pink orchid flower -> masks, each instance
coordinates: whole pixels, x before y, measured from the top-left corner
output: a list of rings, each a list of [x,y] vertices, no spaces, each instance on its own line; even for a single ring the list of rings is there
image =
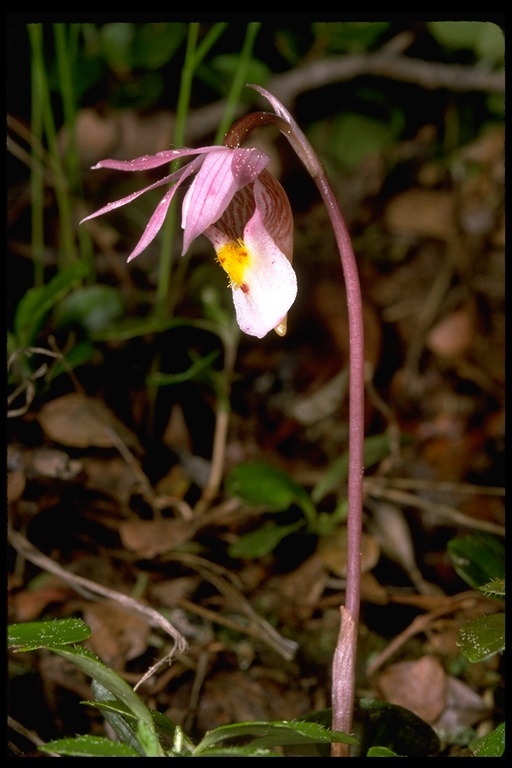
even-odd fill
[[[183,255],[196,237],[203,234],[212,242],[219,263],[228,274],[238,324],[245,333],[261,338],[274,328],[281,336],[286,332],[286,315],[296,296],[297,286],[295,273],[291,265],[293,248],[293,221],[289,201],[280,183],[265,169],[270,159],[263,151],[252,148],[232,148],[220,146],[164,151],[152,156],[145,156],[128,161],[102,160],[93,169],[108,168],[123,171],[148,171],[181,158],[193,158],[183,167],[142,189],[103,207],[82,220],[86,221],[130,203],[143,193],[164,185],[170,185],[152,215],[139,241],[127,259],[133,260],[153,241],[163,224],[171,201],[179,187],[193,175],[193,180],[184,197],[182,207]]]

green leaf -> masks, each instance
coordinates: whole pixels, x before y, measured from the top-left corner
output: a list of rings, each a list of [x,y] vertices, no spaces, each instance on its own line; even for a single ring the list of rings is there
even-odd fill
[[[482,737],[477,738],[471,741],[469,746],[475,757],[501,757],[505,749],[505,723],[502,723],[492,732]]]
[[[392,109],[387,103],[382,105],[378,96],[370,93],[367,98],[373,110],[375,106],[384,112],[381,120],[358,112],[344,112],[328,120],[326,119],[313,124],[310,129],[309,137],[314,145],[326,147],[326,161],[331,161],[331,169],[334,173],[340,166],[349,170],[357,168],[367,156],[378,154],[395,140],[402,130],[403,114],[397,109]]]
[[[142,748],[144,755],[148,757],[160,757],[164,756],[163,750],[156,732],[153,720],[148,709],[151,719],[149,722],[146,720],[141,720],[137,723],[136,732],[136,737]]]
[[[208,67],[201,68],[201,75],[210,80],[211,84],[217,87],[220,93],[225,95],[227,91],[226,84],[231,82],[234,78],[240,66],[240,54],[227,53],[229,54],[221,54],[208,61]],[[248,63],[248,67],[244,82],[259,84],[265,84],[272,74],[267,65],[259,59],[251,58]],[[205,71],[210,70],[209,74]],[[244,95],[249,98],[247,94]]]
[[[358,756],[366,756],[371,747],[386,748],[398,754],[413,757],[438,756],[440,749],[440,741],[433,728],[414,713],[401,706],[378,700],[361,698],[356,700],[354,708],[354,729],[358,736],[360,744]],[[311,722],[315,722],[328,727],[332,720],[332,708],[314,711],[301,719]]]
[[[505,613],[499,613],[480,617],[469,621],[461,627],[457,640],[457,645],[465,657],[472,663],[482,661],[504,650],[505,646]]]
[[[57,327],[61,327],[73,324],[78,324],[85,328],[89,333],[97,332],[109,327],[124,314],[124,303],[118,290],[111,286],[98,284],[81,287],[74,291],[63,299],[55,309],[54,320]]]
[[[316,723],[301,721],[291,721],[285,723],[284,731],[279,723],[277,729],[269,729],[268,733],[252,741],[252,748],[266,748],[276,746],[288,746],[341,743],[356,744],[358,743],[357,737],[338,731],[333,731]]]
[[[347,499],[342,499],[336,506],[332,512],[320,512],[318,515],[316,529],[316,533],[321,537],[329,536],[333,534],[339,526],[341,522],[346,521],[348,510],[348,503]]]
[[[136,25],[129,23],[107,23],[100,27],[100,37],[103,57],[114,72],[121,76],[128,74],[131,70],[131,49],[136,31]]]
[[[455,569],[459,576],[463,579],[473,588],[478,589],[492,580],[503,578],[505,573],[505,548],[502,541],[492,536],[484,534],[473,534],[462,537],[458,537],[448,542],[447,549]]]
[[[404,757],[401,755],[399,755],[393,751],[385,747],[372,747],[368,750],[367,755],[369,757]]]
[[[138,26],[136,34],[131,47],[131,67],[155,70],[161,68],[171,60],[184,40],[187,32],[187,25],[179,22],[165,23],[146,23]]]
[[[109,668],[91,652],[79,645],[69,649],[65,649],[61,647],[51,649],[56,653],[65,658],[82,670],[86,675],[99,682],[110,691],[134,714],[138,722],[136,732],[137,738],[144,750],[146,756],[152,757],[164,755],[156,734],[151,713],[142,701],[127,683],[115,672]]]
[[[254,748],[251,744],[244,746],[224,746],[208,748],[201,752],[200,757],[251,757],[255,758],[270,757],[285,757],[272,750]],[[172,756],[183,756],[180,754],[176,754],[172,753]]]
[[[219,355],[219,351],[213,351],[203,357],[196,359],[189,368],[184,371],[177,373],[165,373],[157,372],[150,374],[146,377],[146,384],[149,386],[166,386],[181,383],[196,378],[205,371],[211,368],[212,364]]]
[[[312,501],[317,504],[329,493],[335,490],[340,490],[347,479],[348,475],[348,467],[349,455],[347,450],[333,462],[329,466],[324,475],[314,488],[311,494]],[[364,440],[363,459],[365,468],[368,468],[378,463],[388,456],[390,451],[390,441],[387,433],[377,435],[368,437]]]
[[[355,708],[355,722],[361,730],[361,755],[365,756],[372,747],[386,748],[400,755],[411,757],[421,757],[438,756],[440,749],[440,741],[433,728],[414,713],[404,707],[386,702],[368,699],[358,699]]]
[[[199,755],[214,745],[228,740],[254,738],[251,742],[252,749],[264,749],[275,746],[296,745],[303,744],[342,743],[357,744],[357,739],[353,736],[337,731],[331,731],[318,723],[296,720],[298,721],[248,722],[220,727],[208,732],[194,751],[194,755]]]
[[[75,51],[73,71],[73,87],[75,103],[82,104],[82,98],[87,91],[102,80],[106,75],[106,67],[99,55],[99,39],[98,30],[95,25],[84,23],[80,25],[84,38],[84,45]],[[58,78],[51,78],[51,86],[53,90],[61,94],[61,87]]]
[[[486,59],[490,62],[496,65],[500,65],[504,63],[505,53],[505,39],[504,32],[497,24],[491,23],[487,23],[481,31],[475,44],[475,51],[482,59]]]
[[[479,21],[433,21],[428,23],[428,29],[441,45],[454,49],[470,49],[478,56],[497,63],[504,61],[504,35],[499,26],[491,22]]]
[[[478,588],[486,595],[491,596],[505,597],[505,578],[497,578],[499,579],[494,579],[483,585]]]
[[[213,323],[209,323],[201,320],[192,320],[184,318],[171,318],[167,320],[162,320],[156,317],[151,316],[142,318],[129,318],[113,324],[109,327],[92,334],[93,340],[101,342],[129,340],[134,338],[161,333],[172,328],[176,328],[186,326],[199,328],[216,334],[217,330]]]
[[[53,753],[65,756],[90,757],[139,757],[138,752],[131,747],[120,742],[115,742],[105,737],[86,735],[73,738],[68,738],[52,741],[44,745],[38,747],[39,751]]]
[[[119,741],[135,750],[139,756],[144,756],[144,752],[135,735],[135,719],[132,713],[124,707],[118,701],[109,690],[96,680],[92,680],[91,688],[96,699],[96,702],[81,702],[100,708],[105,719],[112,728]]]
[[[370,24],[366,22],[316,22],[311,26],[319,40],[319,47],[325,47],[332,52],[366,52],[373,48],[389,27],[389,22],[374,22]]]
[[[39,622],[31,622],[8,625],[8,647],[20,651],[28,651],[40,648],[53,648],[64,645],[78,643],[90,637],[92,631],[79,617],[59,620]]]
[[[267,522],[257,529],[241,536],[238,540],[231,544],[228,550],[230,557],[237,558],[255,558],[262,557],[274,550],[281,541],[295,531],[304,526],[304,521],[301,520],[295,523],[285,526],[281,526],[272,521]]]
[[[226,479],[226,489],[229,494],[238,498],[250,505],[262,506],[271,511],[284,511],[295,503],[303,510],[309,522],[312,523],[316,517],[316,510],[304,488],[283,471],[269,464],[262,462],[249,462],[234,467]]]
[[[59,359],[54,362],[48,372],[47,377],[47,381],[52,381],[60,375],[67,374],[76,368],[89,362],[93,357],[96,351],[95,347],[88,341],[79,341],[72,346],[64,355],[64,360]]]
[[[109,690],[93,679],[91,686],[96,698],[92,701],[83,701],[82,703],[100,710],[106,719],[114,729],[119,739],[125,743],[129,744],[139,751],[144,754],[135,734],[136,732],[137,719],[133,712],[122,702],[111,694]],[[157,711],[150,710],[154,725],[160,735],[173,744],[175,755],[190,755],[195,745],[183,732],[181,728],[164,715]]]
[[[164,738],[172,740],[174,747],[179,746],[179,753],[186,755],[191,753],[195,745],[187,736],[183,731],[181,726],[175,723],[165,715],[157,711],[151,710],[155,726],[157,730]]]
[[[24,347],[32,346],[36,341],[46,317],[53,307],[60,301],[81,281],[89,274],[89,267],[83,262],[79,261],[62,270],[44,286],[34,287],[28,290],[18,304],[14,319],[14,330],[19,346]]]

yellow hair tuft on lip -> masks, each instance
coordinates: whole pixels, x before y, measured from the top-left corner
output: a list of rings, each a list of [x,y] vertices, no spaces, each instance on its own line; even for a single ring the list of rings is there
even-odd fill
[[[239,238],[236,242],[232,241],[225,243],[217,252],[217,260],[228,275],[230,280],[231,287],[243,288],[245,293],[248,290],[245,277],[248,268],[250,267],[252,260],[242,239]]]

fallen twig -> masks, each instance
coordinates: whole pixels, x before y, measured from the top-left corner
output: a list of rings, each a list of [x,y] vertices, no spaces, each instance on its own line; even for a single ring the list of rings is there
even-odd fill
[[[89,599],[93,596],[98,596],[115,602],[128,611],[144,616],[152,626],[158,626],[174,640],[174,647],[166,659],[170,660],[175,653],[180,654],[187,650],[188,644],[182,634],[155,609],[142,603],[127,595],[70,572],[35,548],[23,535],[9,528],[8,533],[8,540],[20,555],[44,570],[54,574],[70,585],[81,595]]]

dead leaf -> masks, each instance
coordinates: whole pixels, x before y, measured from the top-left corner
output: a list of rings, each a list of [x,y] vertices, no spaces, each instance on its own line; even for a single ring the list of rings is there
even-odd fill
[[[494,124],[486,129],[472,142],[464,147],[461,151],[461,157],[465,160],[483,165],[492,165],[497,162],[501,164],[504,158],[505,142],[505,130],[503,125],[499,124]]]
[[[166,475],[160,479],[156,485],[155,490],[158,495],[168,497],[175,499],[183,499],[189,489],[191,484],[190,480],[181,464],[176,464],[170,468]]]
[[[453,194],[446,191],[415,189],[410,189],[391,200],[385,212],[385,224],[393,233],[407,234],[422,237],[429,237],[444,240],[450,239],[456,233]]]
[[[47,437],[61,444],[78,448],[112,448],[117,446],[116,433],[130,447],[135,447],[140,450],[137,439],[112,413],[109,409],[100,402],[79,393],[70,393],[44,404],[39,414],[38,419]]]
[[[442,358],[448,359],[461,358],[471,347],[475,339],[475,327],[474,318],[468,307],[463,307],[439,320],[428,333],[426,340],[426,345],[433,353]]]
[[[41,615],[50,604],[57,604],[64,603],[69,597],[70,591],[66,584],[59,578],[55,576],[44,573],[32,587],[16,593],[12,601],[13,607],[13,612],[12,621],[21,622],[33,621],[39,618]]]
[[[368,572],[362,573],[361,580],[361,600],[379,605],[385,605],[389,603],[389,597],[387,589],[380,584],[372,573]]]
[[[381,673],[378,680],[378,686],[385,699],[391,703],[405,707],[419,716],[426,722],[432,724],[439,718],[446,705],[447,677],[442,665],[435,657],[425,656],[417,660],[401,662],[392,665]]]
[[[298,690],[287,690],[279,680],[268,677],[255,678],[256,674],[236,670],[232,671],[223,671],[207,679],[201,693],[198,706],[198,727],[201,732],[223,725],[246,721],[267,721],[298,718],[308,712],[308,697],[305,692]]]
[[[151,594],[161,605],[174,608],[178,604],[181,599],[191,599],[200,582],[200,578],[195,575],[190,576],[186,576],[170,579],[151,585]]]
[[[318,555],[326,568],[336,575],[341,578],[345,577],[347,572],[347,531],[346,527],[340,527],[329,535],[321,538],[317,550]],[[377,564],[380,556],[380,547],[375,537],[367,534],[362,534],[362,542],[361,569],[362,573],[369,571]]]
[[[462,681],[452,676],[447,676],[446,705],[440,717],[435,723],[436,729],[452,734],[473,726],[490,715],[491,710],[482,697]]]
[[[343,294],[343,285],[329,280],[321,280],[314,286],[314,310],[330,334],[335,345],[340,351],[345,361],[349,359],[350,351],[349,337],[348,314],[346,301],[342,300]],[[365,350],[365,359],[375,370],[378,366],[382,352],[382,325],[373,305],[363,300],[363,311]]]
[[[20,469],[8,473],[7,482],[7,496],[8,504],[18,501],[22,496],[25,489],[26,481],[24,471]]]
[[[114,120],[103,117],[95,110],[87,108],[78,112],[74,128],[74,138],[79,155],[81,164],[85,167],[91,167],[101,158],[110,156],[118,135],[118,128]],[[63,156],[69,149],[69,127],[64,125],[58,136],[59,148]]]
[[[368,526],[378,544],[387,557],[398,563],[406,572],[420,594],[429,595],[437,595],[441,593],[437,585],[431,584],[424,579],[416,563],[416,556],[410,528],[403,512],[397,505],[383,501],[371,504],[371,515]]]
[[[26,485],[26,481],[23,452],[14,446],[9,445],[7,449],[7,496],[8,504],[14,503],[22,497]]]
[[[106,603],[85,603],[84,608],[84,621],[91,629],[92,633],[88,643],[96,654],[107,664],[116,668],[124,668],[125,661],[133,659],[142,654],[147,649],[149,630],[149,626],[147,621],[121,608],[113,602]]]
[[[16,467],[16,468],[8,471],[7,476],[7,504],[13,504],[20,499],[23,495],[27,481],[25,475],[25,470],[21,467]]]
[[[136,482],[133,471],[120,456],[103,457],[85,456],[81,459],[85,476],[85,486],[95,491],[100,492],[120,501],[125,504]]]
[[[317,608],[320,599],[325,589],[328,575],[322,560],[315,552],[296,569],[286,574],[281,574],[277,577],[269,579],[264,586],[264,602],[268,610],[274,611],[282,621],[295,622],[298,618],[304,620],[310,617]]]
[[[26,469],[29,476],[39,477],[69,481],[75,479],[82,470],[82,465],[79,460],[71,459],[67,453],[63,451],[46,447],[42,447],[26,453]]]
[[[151,558],[168,551],[190,540],[194,530],[189,521],[174,519],[160,519],[151,520],[132,520],[124,522],[120,525],[119,532],[124,546],[129,550],[137,553],[140,557]]]

